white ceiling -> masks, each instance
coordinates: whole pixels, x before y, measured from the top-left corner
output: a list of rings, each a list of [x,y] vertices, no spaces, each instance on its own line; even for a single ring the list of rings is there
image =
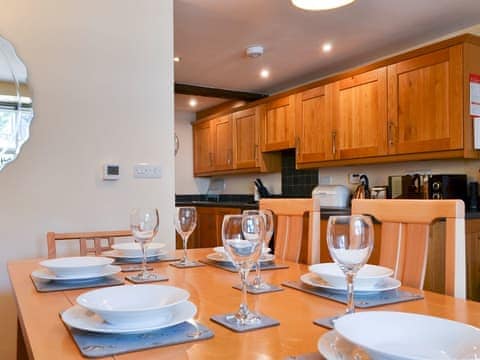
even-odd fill
[[[229,89],[265,93],[273,93],[303,83],[398,52],[480,23],[480,0],[356,0],[352,5],[328,11],[309,12],[293,7],[289,0],[174,0],[174,17],[175,55],[181,57],[182,61],[175,64],[175,82]],[[265,47],[265,55],[255,59],[247,58],[244,54],[245,47],[259,43]],[[257,75],[262,67],[269,67],[271,74],[270,79],[262,79]],[[332,42],[333,50],[326,55],[321,50],[322,43]]]

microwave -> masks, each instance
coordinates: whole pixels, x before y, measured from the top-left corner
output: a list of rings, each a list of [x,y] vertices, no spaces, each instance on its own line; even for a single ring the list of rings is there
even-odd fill
[[[460,199],[467,203],[467,176],[464,174],[443,174],[427,175],[415,174],[413,175],[389,176],[388,181],[387,198],[396,199]]]

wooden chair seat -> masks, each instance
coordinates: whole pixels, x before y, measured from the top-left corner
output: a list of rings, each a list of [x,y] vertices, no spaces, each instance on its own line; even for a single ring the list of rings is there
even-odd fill
[[[445,252],[444,256],[443,273],[435,276],[443,276],[445,293],[460,298],[466,298],[466,270],[464,204],[461,200],[362,200],[352,200],[352,214],[370,215],[381,222],[381,243],[379,264],[393,269],[395,277],[402,281],[403,285],[423,289],[426,272],[430,238],[430,226],[436,220],[445,218]]]
[[[116,238],[130,237],[132,234],[130,230],[120,230],[118,231],[81,232],[73,233],[62,233],[48,232],[46,237],[48,250],[48,258],[55,258],[57,255],[57,241],[78,241],[80,248],[80,256],[84,256],[91,254],[100,255],[103,251],[110,250]]]
[[[275,216],[275,247],[274,249],[275,257],[279,259],[310,264],[319,262],[320,254],[320,210],[314,208],[314,203],[312,199],[261,199],[259,205],[259,209],[269,209]]]

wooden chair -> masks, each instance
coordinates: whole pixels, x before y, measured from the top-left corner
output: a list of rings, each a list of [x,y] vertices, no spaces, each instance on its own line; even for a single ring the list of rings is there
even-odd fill
[[[362,214],[371,215],[382,223],[380,257],[379,264],[394,269],[394,276],[401,280],[403,285],[423,289],[426,272],[430,233],[430,226],[436,219],[445,219],[445,251],[441,255],[445,262],[439,265],[445,270],[431,275],[444,277],[444,293],[460,298],[466,298],[466,271],[464,203],[460,200],[398,200],[352,200],[352,214]]]
[[[83,256],[92,253],[99,256],[103,251],[112,249],[111,246],[114,242],[116,238],[127,237],[133,236],[130,230],[121,230],[119,231],[107,231],[91,232],[69,233],[62,233],[48,232],[46,237],[48,250],[48,258],[56,258],[56,245],[57,241],[72,240],[78,240],[80,247],[80,255]],[[104,241],[106,245],[102,244]],[[88,246],[92,244],[94,246]]]
[[[320,256],[320,208],[315,209],[313,199],[260,199],[259,208],[271,210],[274,214],[276,219],[274,232],[275,234],[275,256],[280,259],[310,264],[319,262]]]

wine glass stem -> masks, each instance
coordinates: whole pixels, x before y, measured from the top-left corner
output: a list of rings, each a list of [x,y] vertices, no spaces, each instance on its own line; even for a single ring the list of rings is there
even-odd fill
[[[182,235],[183,245],[184,254],[182,262],[185,263],[187,263],[188,259],[187,254],[187,247],[188,235],[184,235],[183,237]]]
[[[142,255],[142,272],[141,276],[144,277],[145,277],[147,273],[146,256],[145,242],[143,241],[139,244],[141,245]]]
[[[346,314],[354,313],[355,311],[354,296],[354,282],[355,274],[351,272],[347,272],[346,274],[347,286],[347,305]]]
[[[239,313],[242,319],[246,319],[249,312],[247,301],[247,287],[248,283],[247,281],[248,277],[249,269],[242,266],[240,268],[240,275],[242,286],[242,295]]]
[[[261,264],[259,259],[256,264],[256,273],[255,278],[253,283],[254,287],[260,287],[262,283],[261,274],[261,268],[260,270]]]

